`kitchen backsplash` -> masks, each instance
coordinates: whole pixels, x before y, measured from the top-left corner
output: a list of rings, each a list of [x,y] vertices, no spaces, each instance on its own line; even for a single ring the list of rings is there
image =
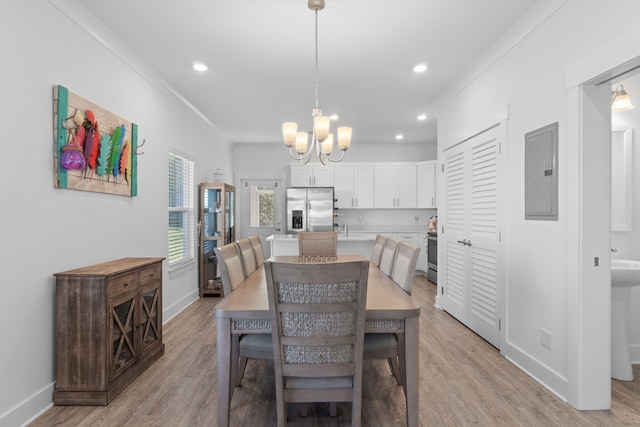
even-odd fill
[[[335,222],[340,227],[346,224],[350,232],[414,232],[427,231],[427,226],[431,217],[437,214],[437,209],[340,209],[336,211],[337,215]]]

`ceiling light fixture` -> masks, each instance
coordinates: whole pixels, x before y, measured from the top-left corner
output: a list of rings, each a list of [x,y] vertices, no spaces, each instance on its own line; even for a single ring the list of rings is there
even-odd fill
[[[193,66],[194,70],[199,71],[206,71],[208,68],[208,66],[202,63],[197,62],[193,64]]]
[[[417,73],[421,73],[427,70],[427,65],[425,64],[419,64],[413,67],[413,71]]]
[[[612,111],[623,111],[632,109],[635,107],[631,103],[630,99],[626,91],[624,90],[622,85],[618,85],[612,93]]]
[[[285,146],[289,148],[289,155],[296,160],[300,160],[304,164],[308,163],[311,158],[314,151],[323,165],[327,164],[328,161],[337,162],[341,161],[344,157],[345,152],[350,148],[352,129],[348,127],[339,127],[337,131],[338,147],[341,151],[341,156],[336,159],[330,157],[333,150],[333,144],[334,138],[333,134],[329,133],[330,127],[330,117],[322,115],[322,111],[319,107],[318,86],[318,11],[323,9],[325,5],[324,0],[308,0],[308,7],[315,13],[315,106],[312,111],[313,123],[313,132],[299,132],[297,123],[290,122],[283,123],[282,127]],[[311,133],[311,144],[308,143],[309,133]]]
[[[421,114],[417,116],[417,120],[422,121],[426,120],[427,118],[427,114]]]

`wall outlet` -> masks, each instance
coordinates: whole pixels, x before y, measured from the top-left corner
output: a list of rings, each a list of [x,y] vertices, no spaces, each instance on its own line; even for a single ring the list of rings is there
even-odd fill
[[[540,344],[544,347],[550,350],[552,349],[552,334],[550,331],[546,330],[542,327],[540,330]]]

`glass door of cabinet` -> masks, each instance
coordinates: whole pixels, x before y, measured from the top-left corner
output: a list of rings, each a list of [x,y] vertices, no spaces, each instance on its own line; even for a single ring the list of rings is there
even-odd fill
[[[226,201],[225,208],[225,220],[227,231],[227,235],[224,243],[229,243],[236,240],[235,233],[235,192],[228,187],[225,192],[225,197]]]
[[[235,241],[235,188],[226,184],[214,184],[202,183],[200,199],[200,239],[199,243],[200,281],[200,297],[208,294],[222,296],[222,287],[215,255],[214,248]]]
[[[136,351],[134,329],[136,308],[135,299],[136,293],[130,293],[122,298],[118,301],[114,301],[111,306],[111,363],[110,376],[112,379],[117,376],[136,360]]]
[[[160,294],[158,286],[144,291],[143,290],[140,300],[141,304],[140,311],[141,345],[142,351],[160,341],[161,339],[161,328],[159,312],[160,300]]]

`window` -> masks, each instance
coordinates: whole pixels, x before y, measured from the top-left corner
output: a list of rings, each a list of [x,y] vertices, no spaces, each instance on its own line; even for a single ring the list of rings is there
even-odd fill
[[[275,221],[274,211],[275,199],[275,186],[250,186],[250,227],[268,227],[273,228]]]
[[[178,268],[195,260],[194,239],[194,201],[195,197],[194,188],[194,162],[180,155],[169,152],[169,193],[168,218],[169,264],[169,270]]]

